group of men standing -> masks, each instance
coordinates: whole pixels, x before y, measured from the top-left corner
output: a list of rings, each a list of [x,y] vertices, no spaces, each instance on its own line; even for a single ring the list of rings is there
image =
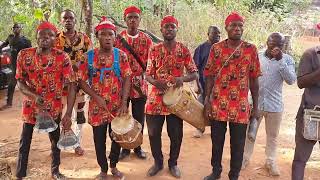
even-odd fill
[[[94,49],[91,41],[84,33],[75,31],[76,15],[72,10],[64,10],[61,14],[61,21],[65,29],[59,32],[50,22],[42,22],[37,29],[37,47],[25,49],[20,52],[17,61],[17,72],[15,76],[21,91],[25,96],[23,104],[23,128],[20,143],[16,178],[21,179],[26,176],[27,165],[32,135],[37,113],[41,111],[47,111],[57,123],[61,121],[63,130],[69,130],[71,126],[71,115],[75,104],[77,124],[80,132],[77,138],[81,139],[81,127],[86,121],[83,109],[85,102],[84,93],[90,95],[88,121],[92,128],[97,161],[101,170],[98,179],[107,179],[108,165],[106,153],[106,132],[111,133],[111,122],[114,117],[127,114],[129,105],[131,101],[133,117],[144,127],[145,116],[154,164],[147,172],[147,176],[153,176],[163,169],[163,159],[161,140],[162,129],[165,119],[170,140],[170,151],[168,163],[170,174],[180,179],[181,173],[177,165],[183,136],[183,120],[170,113],[162,101],[163,96],[172,83],[175,88],[181,87],[185,83],[198,79],[199,92],[204,89],[199,99],[204,105],[204,116],[211,122],[212,156],[211,161],[212,173],[203,179],[214,180],[221,178],[222,167],[221,163],[227,126],[229,123],[230,133],[231,154],[229,180],[238,180],[241,168],[246,168],[253,150],[253,143],[245,139],[250,116],[258,119],[259,124],[264,116],[266,124],[267,141],[266,154],[266,166],[272,175],[280,175],[276,162],[276,148],[283,108],[282,97],[283,80],[292,85],[296,79],[293,58],[282,52],[284,37],[279,33],[272,33],[267,40],[267,49],[259,54],[254,45],[242,40],[245,19],[237,13],[232,13],[225,19],[225,28],[228,38],[220,42],[220,29],[210,25],[208,32],[208,41],[198,47],[195,51],[193,59],[187,47],[175,39],[180,25],[174,16],[165,16],[159,25],[164,41],[154,45],[150,38],[138,29],[141,18],[141,10],[133,5],[124,10],[124,19],[128,28],[117,35],[115,25],[104,17],[95,28],[95,34],[100,46]],[[301,116],[304,107],[320,104],[314,96],[318,93],[319,68],[314,72],[310,61],[318,62],[312,50],[304,55],[299,68],[298,82],[299,88],[306,88],[302,104],[297,117],[296,147],[295,158],[293,165],[292,178],[296,180],[302,180],[305,164],[309,157],[315,142],[308,141],[300,135],[302,123]],[[52,158],[51,171],[53,179],[66,179],[59,171],[60,159],[60,150],[56,147],[60,136],[60,128],[48,134],[51,142]],[[112,142],[109,156],[111,172],[115,177],[124,178],[124,174],[116,168],[118,161],[130,155],[130,150],[122,148],[111,138]],[[145,159],[146,154],[139,145],[134,151],[138,158]],[[75,149],[76,155],[84,155],[84,150],[80,146]],[[253,100],[251,109],[248,99],[249,89]],[[66,111],[62,119],[62,106],[66,106]],[[147,82],[151,83],[151,89],[148,94]],[[197,132],[196,136],[200,137],[203,132]],[[310,147],[307,151],[302,147]]]

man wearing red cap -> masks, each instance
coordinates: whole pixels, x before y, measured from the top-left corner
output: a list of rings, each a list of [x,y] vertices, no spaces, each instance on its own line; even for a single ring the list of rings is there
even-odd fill
[[[227,129],[227,124],[229,121],[230,135],[231,153],[230,170],[228,175],[230,180],[237,180],[240,172],[243,158],[243,154],[245,142],[247,125],[249,121],[249,115],[258,119],[258,93],[259,87],[258,78],[261,74],[257,50],[255,46],[241,39],[243,32],[244,19],[236,13],[232,13],[225,19],[225,28],[228,35],[227,39],[218,43],[214,44],[211,48],[207,64],[204,71],[206,78],[206,86],[204,112],[205,117],[211,121],[212,156],[211,161],[212,169],[212,173],[203,179],[208,180],[215,180],[220,178],[222,170],[221,164],[225,138],[225,134]],[[248,90],[250,89],[253,99],[253,112],[250,111],[248,100]]]
[[[108,164],[106,154],[106,134],[109,127],[109,136],[112,131],[110,125],[110,123],[115,116],[126,114],[128,110],[126,101],[129,95],[130,87],[130,80],[131,72],[129,63],[126,54],[122,51],[116,48],[113,48],[115,37],[116,27],[104,17],[103,17],[102,21],[95,27],[95,31],[100,47],[88,52],[81,58],[78,74],[80,87],[89,95],[91,96],[89,103],[89,122],[93,129],[93,135],[97,160],[101,170],[100,174],[98,176],[99,179],[107,179]],[[111,173],[116,177],[122,179],[123,175],[116,167],[119,158],[120,150],[120,145],[113,140],[112,139],[111,149],[109,157],[110,161]],[[88,80],[89,86],[87,83]]]
[[[61,12],[61,24],[64,26],[65,30],[58,33],[57,35],[55,47],[64,51],[68,54],[71,60],[73,69],[75,72],[78,70],[77,66],[83,54],[87,52],[92,46],[90,38],[85,34],[81,32],[77,32],[75,29],[76,19],[75,13],[69,9],[67,9]],[[79,132],[78,137],[79,143],[81,143],[82,130],[82,126],[86,121],[83,108],[85,104],[85,99],[83,91],[77,93],[76,100],[76,107],[73,108],[76,110],[76,120],[78,127]],[[84,154],[84,150],[80,146],[75,148],[75,153],[80,156]],[[68,91],[64,91],[64,95],[67,95]]]
[[[32,136],[37,114],[41,111],[47,111],[59,126],[60,119],[65,130],[70,129],[71,123],[70,117],[75,98],[75,86],[73,77],[74,77],[70,59],[68,55],[62,51],[53,48],[54,46],[54,42],[57,31],[55,27],[48,22],[42,22],[37,29],[37,41],[38,47],[21,50],[18,56],[16,78],[18,82],[18,86],[25,97],[23,104],[22,118],[24,122],[22,132],[19,149],[16,175],[17,179],[21,179],[26,176],[28,158]],[[52,179],[66,179],[59,171],[60,159],[60,149],[56,146],[60,136],[60,126],[54,131],[49,133],[49,137],[51,142],[51,155],[52,159],[51,168]],[[61,121],[62,105],[61,99],[63,87],[66,83],[69,87],[70,91],[68,96],[67,111]]]
[[[175,115],[170,113],[162,101],[164,93],[168,90],[170,84],[174,84],[174,88],[182,87],[184,82],[189,82],[195,80],[197,77],[197,68],[187,47],[181,43],[176,41],[176,35],[178,28],[178,21],[172,16],[165,16],[161,22],[161,32],[165,41],[152,47],[149,52],[148,66],[146,73],[146,80],[153,85],[151,91],[148,96],[146,106],[146,119],[151,149],[154,160],[154,165],[149,170],[147,174],[149,176],[153,176],[163,169],[163,156],[161,148],[161,138],[163,123],[166,118],[167,130],[170,140],[170,157],[168,161],[169,168],[171,175],[177,178],[181,178],[181,173],[177,165],[183,134],[183,121]],[[188,74],[184,75],[185,68]]]
[[[124,14],[124,18],[128,28],[120,33],[118,36],[115,47],[117,47],[122,50],[127,54],[130,65],[132,71],[131,80],[131,87],[130,96],[128,100],[128,106],[131,100],[132,108],[132,112],[133,118],[137,120],[142,126],[142,133],[143,133],[145,117],[144,111],[145,107],[147,90],[147,84],[144,79],[144,73],[146,69],[147,60],[148,56],[148,52],[152,44],[151,39],[144,33],[138,30],[139,24],[141,19],[140,15],[141,13],[140,9],[134,6],[130,6],[125,9]],[[146,159],[146,154],[141,148],[141,146],[139,146],[133,150],[139,159]],[[130,150],[123,149],[120,155],[120,160],[130,155]]]
[[[301,103],[296,117],[296,124],[295,141],[296,145],[295,150],[294,157],[292,165],[292,180],[303,180],[306,163],[307,163],[313,150],[314,145],[320,141],[313,140],[309,140],[303,135],[304,129],[304,120],[305,122],[304,111],[307,109],[313,109],[317,106],[320,106],[320,46],[316,46],[305,51],[301,58],[298,69],[297,82],[299,88],[304,90],[302,97]],[[318,124],[315,123],[313,128],[317,128]],[[320,22],[317,27],[320,31]],[[307,122],[312,118],[308,117]]]

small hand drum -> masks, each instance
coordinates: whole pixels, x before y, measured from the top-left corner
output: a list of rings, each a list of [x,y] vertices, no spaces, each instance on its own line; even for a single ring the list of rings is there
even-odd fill
[[[47,133],[52,132],[56,130],[58,126],[57,124],[53,119],[51,115],[46,111],[41,111],[43,112],[39,112],[36,117],[36,123],[34,127],[35,131],[36,131],[40,133]]]
[[[257,134],[258,128],[258,120],[256,118],[252,117],[251,116],[249,124],[249,128],[247,134],[248,139],[252,142],[255,142]]]
[[[60,136],[60,138],[57,144],[58,148],[62,150],[71,150],[75,149],[75,148],[80,146],[79,140],[78,139],[74,132],[71,130],[65,131],[67,130],[62,130],[62,132]]]

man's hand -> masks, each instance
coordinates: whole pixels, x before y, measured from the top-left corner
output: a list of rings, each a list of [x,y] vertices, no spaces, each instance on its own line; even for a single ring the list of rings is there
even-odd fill
[[[272,57],[273,57],[278,61],[282,59],[283,55],[282,51],[281,50],[279,47],[276,47],[272,49],[271,52]]]
[[[100,108],[103,108],[105,111],[107,108],[107,104],[103,97],[99,96],[100,95],[96,95],[95,97],[94,95],[94,99]]]
[[[182,77],[175,77],[175,81],[174,88],[178,88],[183,86],[183,82],[184,82]]]
[[[208,97],[206,97],[204,104],[204,109],[203,114],[205,119],[208,120],[212,119],[212,107],[211,105]]]
[[[203,93],[203,89],[202,89],[201,85],[197,84],[197,90],[194,92],[199,95]]]
[[[253,117],[257,119],[259,119],[259,115],[260,117],[259,112],[257,109],[253,109],[251,113],[251,117]]]
[[[128,114],[128,108],[126,104],[127,103],[122,103],[119,110],[118,111],[118,116],[123,116],[127,114]]]
[[[71,126],[72,124],[71,120],[71,116],[67,114],[65,114],[61,121],[63,127],[61,128],[64,130],[71,130]]]
[[[154,82],[154,86],[161,91],[164,92],[169,88],[166,82],[161,80],[157,80]]]

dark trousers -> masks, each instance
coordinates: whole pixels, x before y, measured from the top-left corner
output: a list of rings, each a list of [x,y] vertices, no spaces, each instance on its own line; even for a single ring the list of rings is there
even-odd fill
[[[12,69],[13,73],[14,74],[10,75],[9,80],[7,92],[7,105],[12,105],[13,99],[13,97],[15,89],[17,82],[16,78],[15,80],[16,69]]]
[[[141,131],[143,135],[144,124],[145,118],[145,114],[144,112],[146,100],[145,98],[130,98],[132,99],[128,99],[128,107],[131,100],[132,106],[132,114],[133,118],[137,120],[142,126],[142,130]],[[141,146],[139,146],[134,149],[135,153],[136,152],[141,150]],[[123,149],[123,151],[125,151],[129,152],[131,150]]]
[[[235,123],[229,122],[230,134],[231,155],[230,170],[228,175],[231,180],[235,180],[238,179],[242,164],[245,141],[247,125],[245,124]],[[211,120],[211,131],[212,149],[212,153],[211,164],[213,168],[212,170],[215,175],[220,175],[222,171],[222,163],[221,165],[225,138],[225,134],[227,130],[227,122],[224,122],[215,120]]]
[[[314,141],[308,140],[304,138],[302,133],[303,127],[303,117],[301,116],[297,118],[296,125],[296,130],[295,139],[296,145],[293,163],[292,164],[292,180],[303,180],[304,178],[304,173],[306,164],[309,159],[313,149],[313,147],[316,143],[318,141]]]
[[[156,165],[162,166],[163,164],[163,156],[161,148],[162,148],[162,140],[161,142],[162,129],[164,122],[164,121],[166,117],[167,128],[167,132],[170,139],[170,157],[168,161],[169,168],[174,166],[177,165],[177,160],[179,156],[183,135],[183,121],[178,117],[172,114],[166,116],[162,115],[150,115],[146,114],[146,119],[148,130],[149,138],[151,149],[154,160]]]
[[[101,169],[101,172],[107,172],[108,170],[108,164],[106,154],[106,138],[108,127],[110,131],[108,131],[110,139],[112,139],[111,136],[111,132],[112,132],[111,128],[111,124],[110,123],[108,124],[104,124],[97,126],[93,126],[93,134],[95,149],[96,153],[97,161]],[[111,168],[115,168],[117,163],[118,163],[120,151],[120,145],[113,140],[112,141],[111,146],[111,150],[109,156],[110,162],[110,166]]]
[[[24,123],[20,140],[18,156],[17,168],[16,173],[16,177],[17,177],[21,178],[26,176],[27,167],[29,154],[32,137],[33,133],[33,129],[34,125],[26,123]],[[51,156],[52,160],[51,165],[51,172],[52,174],[57,173],[59,172],[60,158],[60,150],[57,146],[57,143],[60,137],[60,129],[59,124],[60,120],[59,120],[55,122],[59,123],[58,124],[58,128],[54,131],[49,133],[49,137],[51,144]]]

